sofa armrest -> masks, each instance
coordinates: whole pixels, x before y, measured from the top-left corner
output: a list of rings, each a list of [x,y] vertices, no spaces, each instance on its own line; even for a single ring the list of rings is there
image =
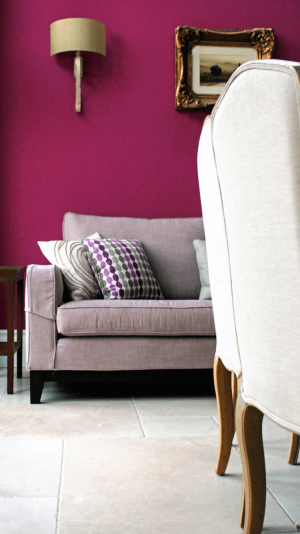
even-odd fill
[[[26,320],[26,336],[27,368],[33,370],[47,370],[54,369],[55,361],[57,339],[56,316],[57,307],[61,304],[63,297],[64,284],[60,270],[55,266],[51,265],[45,266],[31,265],[27,267],[26,286],[25,304]]]
[[[58,267],[51,265],[44,266],[36,265],[29,265],[27,269],[26,284],[25,312],[33,313],[42,317],[55,320],[57,307],[61,304],[63,297],[63,292],[64,288],[62,275]]]

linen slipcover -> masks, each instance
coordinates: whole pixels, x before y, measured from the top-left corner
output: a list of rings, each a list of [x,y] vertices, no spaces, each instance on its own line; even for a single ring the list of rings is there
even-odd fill
[[[235,372],[238,377],[241,371],[241,367],[235,329],[235,325],[231,286],[231,279],[225,223],[223,213],[222,204],[211,139],[211,120],[208,116],[204,123],[200,138],[198,152],[198,173],[203,219],[205,233],[209,275],[214,317],[216,328],[217,337],[216,356],[220,357],[227,369]]]
[[[300,434],[300,377],[299,354],[300,326],[300,121],[300,99],[299,82],[300,64],[273,60],[248,62],[237,69],[228,82],[212,113],[212,141],[225,224],[235,326],[243,376],[242,396],[246,403],[253,405],[279,424],[292,431]]]

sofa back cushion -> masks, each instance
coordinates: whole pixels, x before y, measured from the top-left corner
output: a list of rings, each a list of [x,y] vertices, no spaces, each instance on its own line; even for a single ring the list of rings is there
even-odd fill
[[[193,242],[196,239],[204,239],[204,234],[202,218],[145,219],[138,218],[93,216],[76,214],[68,212],[64,215],[63,226],[63,239],[70,240],[83,238],[98,231],[103,238],[130,239],[137,239],[141,242],[148,257],[150,265],[166,299],[173,299],[186,300],[199,298],[200,286],[199,274]]]

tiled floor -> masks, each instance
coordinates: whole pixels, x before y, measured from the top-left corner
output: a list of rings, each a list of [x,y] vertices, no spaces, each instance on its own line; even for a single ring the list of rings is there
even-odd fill
[[[211,375],[207,372],[197,372],[196,387],[178,387],[178,383],[157,386],[155,380],[139,385],[133,381],[99,385],[59,385],[51,382],[45,385],[41,405],[29,405],[29,377],[25,370],[23,380],[15,380],[15,395],[6,395],[5,369],[0,369],[0,532],[7,534],[142,534],[237,534],[242,532],[238,524],[241,493],[241,464],[238,450],[234,446],[226,476],[218,477],[214,472],[218,446],[217,408],[211,385]],[[267,504],[264,531],[278,533],[297,532],[296,524],[300,522],[300,466],[288,466],[287,461],[290,434],[265,419],[264,432],[268,485]]]

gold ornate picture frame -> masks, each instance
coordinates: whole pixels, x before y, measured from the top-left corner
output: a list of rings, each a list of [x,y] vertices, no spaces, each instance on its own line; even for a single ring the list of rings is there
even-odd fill
[[[240,31],[218,30],[199,29],[194,27],[180,26],[175,29],[175,110],[192,110],[209,107],[214,105],[227,81],[236,68],[243,63],[255,59],[269,59],[273,57],[275,41],[273,29],[263,28]]]

